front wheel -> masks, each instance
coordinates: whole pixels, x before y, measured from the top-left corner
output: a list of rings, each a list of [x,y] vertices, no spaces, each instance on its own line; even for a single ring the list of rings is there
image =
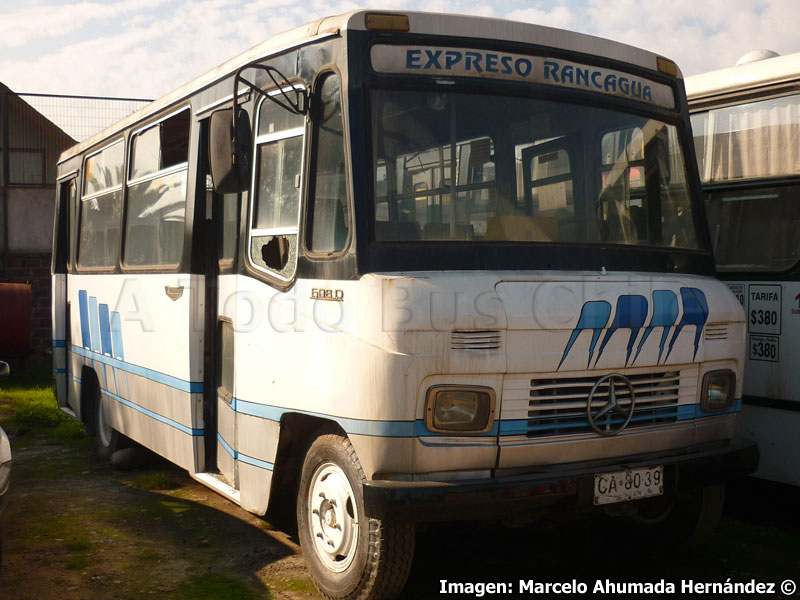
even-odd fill
[[[724,506],[725,484],[716,484],[699,488],[683,494],[676,494],[672,499],[658,498],[640,501],[637,514],[633,519],[647,531],[658,530],[659,538],[672,547],[703,545],[710,538],[721,519]]]
[[[337,433],[326,433],[317,437],[309,449],[302,468],[297,506],[297,517],[300,542],[314,582],[323,596],[332,599],[380,599],[393,598],[402,591],[409,573],[413,556],[415,532],[413,524],[393,522],[365,517],[362,486],[365,476],[349,439]]]

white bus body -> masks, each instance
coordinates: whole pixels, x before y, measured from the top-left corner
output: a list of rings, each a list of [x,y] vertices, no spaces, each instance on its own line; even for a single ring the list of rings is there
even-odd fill
[[[758,441],[761,454],[757,477],[800,486],[800,372],[797,367],[800,356],[800,149],[800,53],[748,63],[687,78],[686,83],[700,169],[719,274],[737,296],[745,309],[748,330],[742,416],[739,422],[740,434]]]
[[[402,589],[413,554],[414,522],[527,514],[558,503],[575,507],[614,504],[664,527],[665,535],[693,532],[719,512],[720,483],[756,468],[757,448],[733,437],[741,390],[745,324],[741,307],[725,285],[714,279],[681,76],[673,62],[621,44],[533,25],[448,15],[354,12],[278,35],[66,152],[60,161],[53,272],[54,350],[59,405],[96,432],[99,452],[108,455],[131,439],[157,452],[248,510],[261,515],[286,498],[296,504],[300,537],[313,578],[328,598],[391,597]]]

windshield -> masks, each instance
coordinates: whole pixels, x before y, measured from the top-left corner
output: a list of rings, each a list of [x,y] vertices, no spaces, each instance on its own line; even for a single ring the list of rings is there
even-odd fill
[[[525,98],[453,93],[376,90],[372,94],[375,242],[541,242],[638,245],[698,249],[683,156],[675,127],[653,119],[595,107]]]

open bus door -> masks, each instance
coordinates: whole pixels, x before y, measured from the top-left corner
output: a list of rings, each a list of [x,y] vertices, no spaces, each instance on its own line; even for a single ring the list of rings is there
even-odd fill
[[[51,262],[53,310],[52,316],[53,366],[56,384],[56,394],[59,407],[68,409],[74,414],[78,414],[77,400],[75,396],[69,398],[69,370],[68,355],[70,345],[69,308],[67,300],[67,265],[69,264],[72,247],[72,230],[74,226],[74,209],[76,200],[77,174],[73,174],[58,182],[54,223],[54,250]]]

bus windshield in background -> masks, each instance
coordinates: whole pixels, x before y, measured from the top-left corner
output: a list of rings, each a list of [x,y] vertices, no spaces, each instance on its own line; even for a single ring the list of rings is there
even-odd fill
[[[456,93],[377,91],[372,92],[373,145],[375,177],[375,242],[457,241],[478,243],[521,242],[633,245],[698,249],[698,245],[682,151],[675,126],[653,119],[589,106],[514,97]]]
[[[718,269],[722,271],[782,271],[792,268],[800,259],[800,184],[775,184],[774,180],[800,176],[800,95],[791,95],[692,114],[692,125],[701,178],[704,184],[714,184],[706,191],[706,205],[711,237]]]

